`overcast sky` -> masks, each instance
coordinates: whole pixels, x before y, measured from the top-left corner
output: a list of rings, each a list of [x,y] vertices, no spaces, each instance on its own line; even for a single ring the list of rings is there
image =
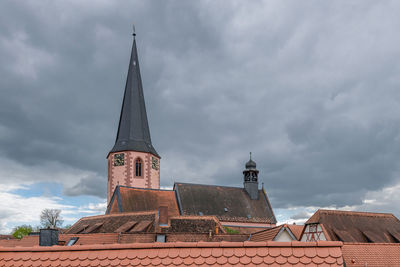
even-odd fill
[[[400,190],[400,1],[92,1],[0,1],[0,232],[8,232],[13,226],[21,224],[38,224],[40,210],[47,208],[62,208],[66,225],[73,223],[80,217],[104,212],[106,192],[106,155],[114,144],[132,43],[132,22],[136,25],[138,51],[148,116],[153,144],[161,158],[161,186],[171,187],[175,181],[236,186],[242,186],[242,171],[251,151],[279,222],[301,222],[319,207],[368,211],[391,212],[400,217]]]

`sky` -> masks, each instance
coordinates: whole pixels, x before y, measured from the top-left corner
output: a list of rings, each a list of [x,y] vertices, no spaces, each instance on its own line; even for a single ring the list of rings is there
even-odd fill
[[[174,182],[184,182],[236,186],[241,187],[243,182],[243,169],[251,151],[278,221],[302,223],[319,208],[388,212],[400,216],[400,48],[400,1],[221,1],[49,1],[17,1],[5,0],[0,2],[0,232],[8,233],[17,225],[27,224],[38,225],[40,212],[47,207],[61,209],[65,225],[72,224],[81,217],[104,213],[106,205],[107,154],[114,145],[132,43],[132,23],[136,26],[138,51],[149,123],[153,145],[161,157],[161,186],[170,189]]]

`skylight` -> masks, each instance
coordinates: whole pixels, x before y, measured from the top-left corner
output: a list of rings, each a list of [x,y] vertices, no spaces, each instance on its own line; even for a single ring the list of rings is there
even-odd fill
[[[73,237],[67,242],[66,246],[71,246],[75,244],[79,238],[80,237]]]

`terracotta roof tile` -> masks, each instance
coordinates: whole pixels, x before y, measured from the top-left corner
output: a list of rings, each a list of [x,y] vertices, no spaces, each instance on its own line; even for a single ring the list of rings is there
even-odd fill
[[[275,263],[275,257],[271,256],[273,257],[264,257],[264,263],[268,264],[272,264]]]
[[[395,235],[400,232],[400,222],[393,214],[387,213],[356,212],[352,211],[328,210],[319,210],[305,223],[307,224],[318,223],[322,225],[327,239],[335,241],[369,243],[367,242],[381,243],[395,243],[399,242]]]
[[[304,225],[300,225],[288,224],[287,226],[291,231],[298,241],[299,240],[300,240],[304,227]]]
[[[232,257],[230,256],[234,255],[234,249],[232,248],[224,248],[223,251],[223,256],[228,257]]]
[[[130,187],[120,186],[119,189],[120,198],[116,198],[111,202],[106,213],[124,212],[133,212],[154,210],[158,210],[160,206],[168,206],[168,216],[176,216],[180,215],[174,191],[170,190],[143,189]],[[118,200],[120,199],[122,203],[118,203],[122,210],[120,211],[116,208],[115,204]]]
[[[268,255],[269,251],[268,247],[260,247],[256,248],[257,255],[261,257],[264,257]]]
[[[212,243],[201,242],[195,243],[168,243],[168,248],[158,247],[157,243],[145,244],[90,245],[74,246],[32,247],[28,248],[18,247],[10,248],[0,247],[0,260],[1,266],[17,266],[21,265],[32,266],[127,266],[186,266],[195,264],[201,266],[230,265],[237,265],[256,266],[266,264],[270,266],[295,266],[299,264],[303,266],[313,266],[327,264],[334,266],[342,266],[341,260],[342,256],[341,251],[342,242],[325,242],[312,244],[300,242],[251,242],[233,242],[229,248],[227,242],[220,243],[216,242]]]
[[[231,264],[237,264],[239,262],[239,258],[236,256],[232,256],[228,258],[228,262]]]
[[[347,243],[343,247],[343,256],[345,260],[347,266],[400,266],[400,243]]]
[[[298,260],[303,264],[310,264],[312,260],[313,259],[307,256],[306,257],[302,257]]]
[[[280,248],[278,247],[270,247],[269,250],[269,255],[273,257],[276,257],[280,255]]]
[[[70,228],[64,234],[101,233],[114,233],[123,232],[128,230],[133,227],[133,225],[129,226],[134,222],[147,221],[152,221],[155,219],[157,212],[155,211],[149,211],[145,212],[131,212],[114,214],[110,214],[94,216],[84,217],[79,220]]]
[[[297,264],[299,262],[299,258],[296,257],[292,255],[289,257],[288,258],[288,263],[293,264]]]
[[[135,221],[128,221],[122,225],[113,232],[117,232],[116,233],[129,231],[133,226],[137,224],[137,222]]]
[[[222,256],[223,250],[222,248],[213,248],[212,251],[212,256],[216,258],[218,258]]]
[[[183,262],[185,265],[192,265],[194,261],[193,258],[189,257],[188,257],[184,259]]]
[[[134,232],[139,232],[146,231],[153,222],[153,220],[144,220],[142,221],[141,221],[134,226],[134,227],[129,231],[133,233]]]
[[[292,248],[290,247],[282,247],[280,250],[282,256],[287,257],[291,256],[292,254]]]

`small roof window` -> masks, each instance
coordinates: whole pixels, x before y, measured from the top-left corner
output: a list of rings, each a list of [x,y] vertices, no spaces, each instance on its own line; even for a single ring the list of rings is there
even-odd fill
[[[226,212],[228,212],[228,208],[225,207],[224,210]]]
[[[79,238],[80,237],[73,237],[67,242],[66,246],[71,246],[75,244]]]
[[[156,237],[156,242],[160,242],[165,243],[166,241],[166,235],[164,234],[157,234]]]

